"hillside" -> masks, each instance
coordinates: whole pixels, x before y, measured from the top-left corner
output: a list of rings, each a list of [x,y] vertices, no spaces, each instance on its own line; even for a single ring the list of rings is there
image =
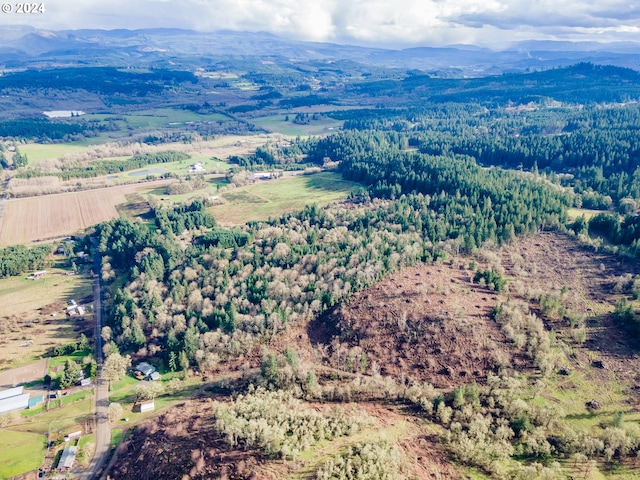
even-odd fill
[[[291,330],[270,345],[276,351],[294,350],[317,370],[321,401],[308,399],[307,408],[322,409],[341,404],[349,411],[365,413],[374,420],[367,439],[384,438],[398,447],[402,474],[412,478],[467,478],[466,468],[461,468],[459,448],[446,432],[451,426],[421,410],[419,385],[430,383],[448,399],[453,388],[479,384],[481,399],[486,385],[495,381],[494,374],[513,376],[521,383],[520,402],[538,398],[555,411],[552,428],[536,427],[537,435],[546,435],[549,442],[556,436],[553,456],[561,462],[555,474],[562,479],[579,465],[563,454],[560,439],[574,429],[581,429],[594,438],[605,438],[618,411],[629,425],[639,420],[637,376],[640,359],[624,332],[613,321],[611,313],[617,297],[615,285],[620,275],[640,272],[640,267],[590,250],[563,234],[546,232],[520,239],[498,250],[489,251],[475,258],[455,256],[455,263],[422,264],[399,271],[351,298],[349,302],[315,321]],[[232,448],[216,428],[214,403],[207,398],[191,400],[135,429],[121,449],[111,478],[152,478],[161,471],[164,478],[209,478],[265,479],[286,478],[316,478],[313,473],[324,460],[362,438],[358,435],[325,445],[313,446],[295,459],[272,460],[259,448]],[[497,306],[515,302],[540,315],[544,326],[536,335],[550,335],[548,348],[554,363],[548,373],[531,350],[533,331],[524,329],[524,346],[491,312]],[[491,265],[509,278],[509,288],[500,294],[471,281],[473,271],[467,267],[473,261],[481,268]],[[245,389],[246,380],[214,382],[204,387],[195,397],[214,395],[226,405],[228,392]],[[542,298],[560,297],[564,313],[542,306]],[[616,469],[632,468],[635,460],[618,460]],[[583,468],[608,470],[610,462]],[[601,405],[596,411],[585,406],[594,399]],[[469,458],[461,464],[479,465],[477,459]],[[512,472],[529,475],[507,462]],[[583,339],[575,334],[584,327],[587,336]],[[368,364],[359,363],[364,351]],[[573,321],[573,315],[581,316],[582,321]],[[264,382],[259,375],[251,382]],[[459,459],[455,468],[448,462]]]

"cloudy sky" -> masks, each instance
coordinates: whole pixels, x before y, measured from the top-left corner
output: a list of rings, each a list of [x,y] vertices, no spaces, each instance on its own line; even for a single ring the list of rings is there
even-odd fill
[[[518,40],[537,39],[584,41],[640,41],[640,0],[44,0],[45,13],[32,14],[16,13],[16,3],[0,0],[3,10],[12,9],[11,13],[0,13],[0,25],[27,25],[54,30],[90,28],[108,29],[127,28],[175,27],[207,31],[222,29],[249,31],[265,31],[294,39],[397,48],[421,45],[476,44],[492,47],[501,47]]]

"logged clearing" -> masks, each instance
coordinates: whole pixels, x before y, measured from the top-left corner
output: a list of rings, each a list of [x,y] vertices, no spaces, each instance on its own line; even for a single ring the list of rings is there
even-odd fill
[[[60,194],[9,200],[5,202],[2,220],[0,227],[0,246],[31,243],[53,239],[80,232],[92,225],[118,217],[118,206],[126,205],[128,201],[126,196],[154,186],[167,185],[168,179],[160,181]]]
[[[508,346],[504,335],[490,316],[499,297],[487,288],[471,283],[474,271],[454,265],[437,264],[412,267],[387,277],[377,285],[354,295],[349,303],[318,319],[310,324],[308,332],[313,345],[325,345],[325,361],[334,368],[345,368],[339,363],[346,353],[357,346],[366,352],[369,368],[379,368],[381,374],[398,378],[403,377],[410,383],[417,381],[427,381],[437,387],[448,388],[482,379],[500,365],[523,364],[524,358]]]
[[[373,440],[383,438],[396,443],[401,452],[414,479],[459,479],[464,478],[448,463],[441,460],[442,452],[431,437],[418,422],[410,423],[394,408],[375,404],[362,404],[357,407],[374,418],[374,425],[359,434],[337,438],[330,442],[317,445],[293,462],[269,459],[254,447],[231,448],[223,436],[215,430],[211,400],[196,400],[186,402],[136,428],[119,448],[117,461],[109,474],[110,478],[140,480],[161,478],[171,479],[193,478],[191,479],[222,478],[268,480],[315,478],[315,472],[319,466],[348,445],[365,440]]]

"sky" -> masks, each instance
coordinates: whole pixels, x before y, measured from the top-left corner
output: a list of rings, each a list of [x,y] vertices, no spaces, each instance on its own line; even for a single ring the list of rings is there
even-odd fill
[[[474,44],[497,49],[521,40],[618,41],[640,41],[640,0],[43,0],[44,13],[17,13],[17,1],[0,0],[0,14],[0,27],[11,25],[27,25],[50,30],[84,29],[131,29],[165,27],[210,31],[222,29],[244,31],[265,31],[290,39],[393,48],[463,44]]]

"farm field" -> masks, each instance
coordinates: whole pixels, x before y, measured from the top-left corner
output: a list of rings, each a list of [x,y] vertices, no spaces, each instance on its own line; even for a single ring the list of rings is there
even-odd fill
[[[0,246],[19,244],[27,244],[61,237],[82,231],[88,227],[118,216],[117,206],[129,203],[125,195],[135,193],[151,186],[147,183],[126,185],[85,191],[9,200],[5,202],[2,222],[0,226]],[[152,186],[161,186],[167,184],[169,180],[159,180],[154,182]]]
[[[311,175],[299,175],[266,181],[228,191],[221,195],[226,203],[208,208],[218,222],[238,224],[253,220],[265,220],[289,211],[297,210],[314,203],[321,205],[345,198],[358,184],[343,180],[339,174],[328,172],[324,172]]]
[[[188,122],[221,122],[232,121],[229,117],[221,113],[203,114],[196,113],[188,110],[183,110],[167,108],[140,110],[130,114],[87,114],[82,116],[82,119],[89,121],[119,121],[123,124],[123,132],[127,130],[130,126],[137,129],[170,127],[179,127]]]
[[[255,125],[268,131],[280,133],[284,135],[293,136],[326,135],[340,128],[344,122],[328,118],[323,118],[319,120],[312,120],[307,124],[297,124],[292,121],[296,114],[285,114],[281,114],[255,118],[250,120]],[[291,120],[287,121],[285,119],[287,115]]]
[[[200,114],[185,110],[165,109],[152,109],[154,110],[141,111],[134,114],[121,116],[120,118],[124,118],[129,126],[137,129],[140,128],[180,127],[182,127],[188,122],[221,122],[230,121],[231,119],[225,115],[216,113],[207,115]]]

